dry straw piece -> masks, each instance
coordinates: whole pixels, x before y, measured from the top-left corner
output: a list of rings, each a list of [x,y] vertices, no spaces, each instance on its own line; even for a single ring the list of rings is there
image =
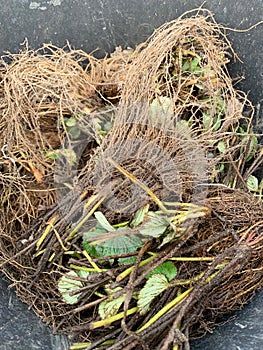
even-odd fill
[[[243,93],[234,90],[226,65],[234,53],[224,32],[209,13],[200,11],[188,19],[189,13],[157,29],[150,38],[133,52],[117,50],[110,58],[98,60],[82,52],[72,50],[66,51],[44,45],[40,52],[27,51],[11,57],[11,62],[3,63],[1,86],[2,171],[1,176],[2,224],[0,265],[16,287],[18,295],[32,307],[34,311],[56,330],[86,341],[80,347],[90,349],[182,349],[189,339],[213,329],[219,316],[242,306],[262,285],[263,237],[261,186],[253,174],[261,164],[263,152],[252,130],[252,118],[244,117],[243,110],[252,107]],[[37,185],[39,190],[28,196]],[[75,156],[77,165],[70,164]]]

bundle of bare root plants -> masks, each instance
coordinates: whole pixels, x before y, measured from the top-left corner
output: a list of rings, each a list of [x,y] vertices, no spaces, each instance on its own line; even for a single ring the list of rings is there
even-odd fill
[[[56,332],[65,333],[77,342],[70,349],[161,349],[189,349],[189,339],[211,332],[221,316],[241,307],[263,286],[263,242],[262,197],[263,181],[257,173],[263,162],[263,150],[252,128],[253,108],[243,93],[234,89],[226,66],[231,57],[236,57],[222,27],[217,24],[209,12],[199,12],[189,17],[188,13],[156,30],[148,40],[133,51],[117,49],[111,56],[101,59],[70,48],[60,49],[47,44],[37,51],[25,50],[18,54],[4,57],[1,63],[1,139],[1,193],[0,267],[15,287],[18,295]]]

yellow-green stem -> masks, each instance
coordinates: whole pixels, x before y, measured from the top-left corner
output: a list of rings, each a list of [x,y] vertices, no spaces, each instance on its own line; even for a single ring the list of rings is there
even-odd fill
[[[134,268],[134,266],[128,268],[117,276],[116,281],[119,282],[129,275],[133,270]],[[139,263],[139,267],[141,267],[145,265],[155,258],[155,256],[152,256],[144,260]]]
[[[51,229],[52,229],[57,217],[55,216],[53,217],[48,221],[47,226],[44,232],[38,241],[36,245],[36,250],[39,250],[40,247],[46,238]]]
[[[83,266],[79,266],[74,264],[70,264],[70,268],[73,268],[71,269],[82,271],[94,273],[98,272],[107,271],[107,269],[100,269],[100,271],[98,271],[98,268],[90,268]]]
[[[193,287],[191,287],[183,293],[178,296],[170,302],[167,304],[156,314],[145,324],[138,330],[137,331],[136,333],[140,333],[141,332],[152,325],[155,322],[172,308],[181,302],[193,289]]]
[[[72,239],[77,232],[83,225],[93,214],[101,204],[106,197],[107,196],[104,196],[97,202],[87,214],[70,232],[66,240],[67,241]],[[97,199],[98,195],[96,196],[90,197],[93,199],[91,199],[86,203],[85,208],[86,208],[89,206],[86,204],[90,204]]]
[[[92,345],[92,343],[88,342],[84,342],[82,343],[76,343],[70,346],[69,350],[80,350],[85,349]],[[112,340],[108,340],[102,343],[101,345],[104,346],[109,346],[114,344],[115,342],[115,341],[113,338]]]
[[[203,277],[204,273],[203,271],[202,273],[201,273],[195,277],[188,279],[180,281],[176,281],[172,283],[170,283],[170,286],[173,287],[180,285],[188,285],[199,280]]]
[[[155,315],[145,324],[138,330],[137,329],[136,333],[140,333],[141,332],[152,325],[155,322],[166,313],[170,311],[169,310],[177,305],[186,298],[188,294],[192,291],[194,287],[191,287],[183,293],[179,295],[174,299],[166,305]],[[219,271],[217,271],[206,279],[206,283],[208,283],[217,275]],[[199,275],[199,279],[201,278],[204,273],[203,273]]]
[[[49,262],[53,262],[52,261],[54,258],[56,254],[54,251],[48,260]]]
[[[93,261],[89,254],[88,254],[84,249],[83,254],[87,259],[93,267],[96,272],[102,272],[103,270],[104,269],[100,269],[97,264]]]
[[[213,261],[216,259],[213,257],[173,257],[168,259],[168,260],[182,262],[196,262],[209,261]],[[150,255],[155,257],[159,255],[158,254],[153,252],[146,252]]]
[[[87,342],[83,343],[85,342],[81,343],[76,343],[70,346],[69,350],[80,350],[85,349],[91,345],[93,343]]]
[[[124,317],[124,312],[121,312],[115,315],[99,321],[93,322],[91,324],[92,329],[98,328],[112,324],[112,323],[121,319]],[[127,314],[127,316],[135,313],[138,311],[138,307],[134,307],[134,308],[128,310],[126,314]]]
[[[164,213],[167,213],[167,209],[166,208],[157,196],[143,183],[139,180],[133,175],[126,170],[114,161],[114,160],[110,158],[106,159],[117,169],[128,178],[133,182],[135,183],[145,191],[159,207]]]

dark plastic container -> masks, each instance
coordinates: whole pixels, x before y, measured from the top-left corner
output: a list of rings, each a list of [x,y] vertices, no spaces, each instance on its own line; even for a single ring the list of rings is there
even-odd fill
[[[191,0],[78,0],[50,0],[46,1],[12,0],[0,0],[0,51],[3,55],[5,51],[16,52],[20,49],[20,45],[27,37],[30,47],[37,48],[45,42],[51,42],[60,47],[65,45],[67,40],[76,48],[80,48],[89,52],[99,47],[102,55],[120,45],[124,47],[133,46],[145,40],[154,29],[165,22],[176,18],[184,12],[200,6],[203,1]],[[29,310],[27,306],[18,300],[13,291],[8,290],[6,282],[0,280],[0,350],[65,350],[69,347],[67,338],[55,335]],[[227,30],[228,35],[233,47],[243,62],[231,63],[229,69],[232,77],[238,81],[237,88],[241,89],[246,92],[256,108],[255,123],[258,131],[263,132],[262,102],[263,76],[262,64],[263,60],[263,24],[245,32]],[[259,292],[255,298],[241,311],[234,314],[235,319],[216,329],[213,334],[192,342],[191,349],[198,350],[257,350],[263,348],[263,292]],[[204,6],[213,12],[217,21],[228,27],[235,28],[239,30],[248,28],[258,22],[263,20],[263,0],[209,0]],[[239,81],[243,76],[245,80]]]

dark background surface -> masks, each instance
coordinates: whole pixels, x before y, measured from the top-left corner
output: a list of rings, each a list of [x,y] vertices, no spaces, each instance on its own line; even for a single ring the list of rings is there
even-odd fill
[[[51,331],[32,311],[28,310],[27,305],[21,302],[16,296],[13,290],[8,289],[6,281],[0,280],[0,350],[68,350],[69,343],[66,337],[58,335],[53,335]],[[191,350],[261,350],[263,347],[263,312],[262,314],[263,291],[261,291],[247,304],[243,310],[232,314],[226,318],[229,322],[216,328],[213,334],[206,335],[204,338],[196,340],[191,343]]]
[[[198,7],[203,1],[191,0],[144,0],[51,0],[47,1],[11,0],[0,0],[0,53],[7,51],[16,52],[21,48],[20,44],[27,38],[31,48],[37,48],[45,42],[51,42],[60,47],[65,45],[67,40],[77,49],[82,49],[89,52],[97,48],[101,49],[101,56],[106,52],[113,51],[116,46],[134,46],[147,38],[155,28],[167,21],[176,18],[185,11]],[[6,283],[0,280],[0,350],[67,350],[68,346],[65,338],[52,335],[51,331],[8,289]],[[244,77],[236,86],[246,92],[256,108],[255,122],[259,131],[263,131],[262,103],[263,77],[263,25],[246,32],[227,31],[229,39],[238,55],[243,62],[231,63],[229,67],[232,78],[239,80]],[[263,290],[242,311],[237,313],[236,319],[216,329],[213,334],[192,343],[192,350],[257,350],[263,348]],[[238,29],[245,29],[258,22],[263,20],[263,0],[208,0],[204,6],[213,12],[217,21],[226,26]]]

